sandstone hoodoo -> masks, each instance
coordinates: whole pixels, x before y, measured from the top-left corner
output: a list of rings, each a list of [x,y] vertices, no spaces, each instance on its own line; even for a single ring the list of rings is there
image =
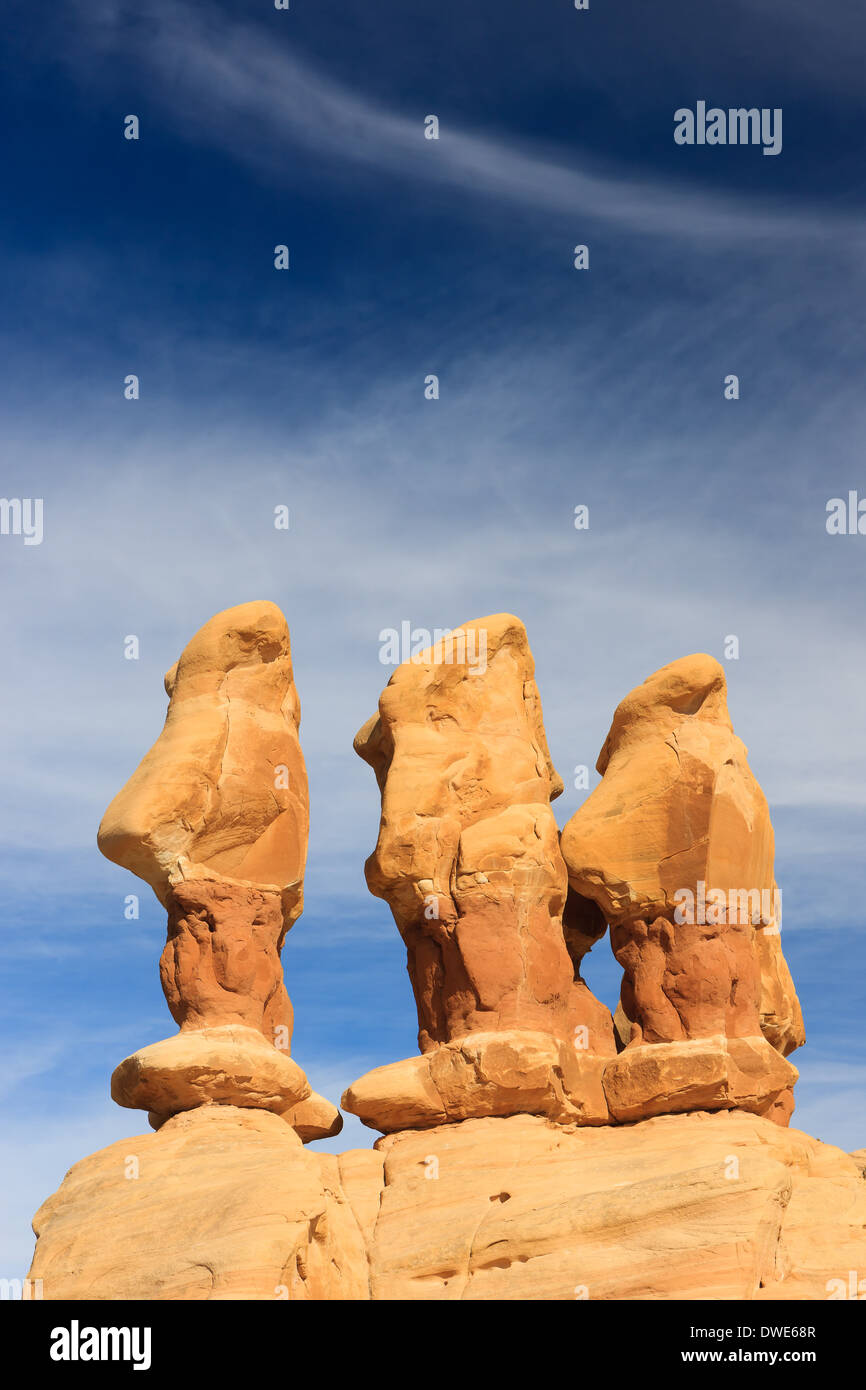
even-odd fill
[[[162,987],[180,1034],[137,1051],[118,1066],[112,1079],[112,1096],[120,1105],[147,1109],[156,1128],[177,1112],[208,1104],[236,1104],[276,1111],[291,1123],[295,1106],[306,1106],[300,1127],[306,1139],[339,1132],[340,1114],[322,1097],[316,1098],[314,1122],[308,1079],[289,1055],[293,1018],[280,958],[286,933],[301,913],[309,821],[307,777],[298,734],[300,707],[293,677],[289,631],[284,616],[272,602],[252,602],[215,615],[192,639],[164,681],[170,702],[162,734],[106,811],[97,838],[103,854],[148,881],[168,910],[167,941],[159,964]]]
[[[350,1085],[342,1104],[381,1134],[374,1147],[330,1155],[303,1148],[305,1142],[336,1133],[342,1119],[288,1054],[293,1019],[279,957],[286,932],[300,912],[309,815],[287,625],[274,605],[259,602],[220,613],[196,635],[167,679],[170,702],[164,733],[107,812],[98,838],[104,852],[151,883],[169,913],[159,975],[179,1033],[130,1056],[115,1070],[111,1091],[120,1104],[148,1110],[154,1132],[123,1140],[79,1162],[33,1219],[38,1241],[31,1272],[47,1299],[816,1299],[857,1296],[866,1225],[866,1150],[847,1155],[789,1127],[796,1073],[787,1056],[805,1041],[799,1003],[783,953],[769,810],[728,716],[724,672],[709,656],[690,656],[663,668],[621,701],[598,762],[602,780],[559,835],[550,805],[563,788],[550,760],[526,630],[509,614],[472,622],[400,664],[354,746],[375,771],[382,799],[378,841],[366,867],[369,890],[388,901],[405,945],[418,1014],[420,1054],[373,1070]],[[589,991],[581,965],[607,931],[624,976],[615,1016]]]
[[[746,749],[731,728],[723,667],[708,655],[693,655],[661,668],[620,702],[597,763],[602,781],[566,825],[561,842],[572,890],[593,901],[610,926],[612,947],[624,971],[617,1025],[624,1052],[605,1070],[605,1091],[614,1119],[633,1120],[671,1110],[743,1108],[788,1123],[793,1106],[792,1088],[798,1073],[784,1057],[805,1040],[799,1006],[781,950],[779,896],[773,877],[774,839],[766,800],[749,767]]]
[[[611,1015],[576,977],[561,923],[568,880],[551,802],[563,789],[548,752],[532,655],[523,624],[510,614],[498,614],[465,625],[398,667],[380,699],[378,711],[357,734],[354,748],[375,770],[383,803],[378,842],[365,868],[369,888],[388,901],[404,941],[418,1013],[421,1057],[391,1064],[360,1079],[347,1092],[342,1104],[375,1128],[391,1130],[443,1120],[529,1111],[603,1124],[608,1118],[600,1081],[603,1059],[616,1053]],[[587,1028],[587,1047],[574,1048],[575,1029]]]

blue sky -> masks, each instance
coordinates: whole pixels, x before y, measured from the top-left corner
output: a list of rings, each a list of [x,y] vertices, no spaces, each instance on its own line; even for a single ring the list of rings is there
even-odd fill
[[[332,1099],[361,1071],[414,1052],[416,1023],[402,946],[386,905],[368,896],[362,871],[379,823],[375,779],[350,746],[390,673],[379,662],[379,630],[407,621],[433,629],[507,609],[525,620],[535,654],[551,752],[568,788],[555,808],[561,824],[580,804],[571,769],[594,762],[618,699],[661,664],[739,636],[740,659],[726,662],[733,719],[772,807],[785,912],[784,945],[807,1016],[795,1124],[847,1149],[866,1145],[864,1017],[864,537],[826,534],[826,501],[866,487],[864,432],[863,13],[854,3],[756,0],[717,7],[599,0],[580,13],[567,0],[338,3],[105,3],[83,0],[50,17],[10,4],[0,104],[6,134],[1,278],[3,496],[44,498],[43,544],[0,535],[3,960],[1,1274],[20,1277],[31,1255],[30,1215],[76,1159],[147,1124],[109,1101],[108,1074],[129,1051],[174,1031],[157,980],[165,916],[142,885],[140,921],[124,921],[123,898],[137,883],[97,854],[94,835],[103,810],[158,734],[165,711],[162,677],[193,632],[217,610],[253,598],[273,598],[290,621],[313,808],[305,910],[283,953],[296,1019],[293,1054]],[[696,104],[783,108],[784,149],[676,146],[673,111]],[[619,972],[602,941],[586,965],[590,985],[612,1006]],[[351,1119],[334,1149],[373,1141]],[[589,272],[572,268],[575,244],[590,246]],[[273,247],[290,246],[291,270],[274,270]],[[273,529],[276,505],[290,506],[291,531]],[[123,638],[140,637],[140,661],[123,660]],[[140,400],[123,400],[126,374],[140,376]],[[574,531],[575,505],[590,506],[590,530]],[[726,374],[740,376],[740,400],[723,399]],[[127,114],[140,116],[140,140],[122,138]],[[423,139],[424,116],[440,118],[440,140]],[[427,374],[440,376],[440,400],[423,399]]]

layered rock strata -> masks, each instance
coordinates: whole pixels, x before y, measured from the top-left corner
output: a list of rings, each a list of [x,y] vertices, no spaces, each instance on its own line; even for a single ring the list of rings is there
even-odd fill
[[[866,1202],[863,1155],[852,1155],[743,1111],[666,1115],[623,1126],[568,1128],[540,1117],[478,1118],[389,1135],[371,1149],[328,1155],[305,1150],[291,1128],[269,1112],[214,1105],[177,1115],[156,1132],[121,1141],[79,1162],[33,1219],[39,1240],[29,1278],[41,1279],[44,1299],[275,1300],[821,1300],[852,1297],[851,1270],[862,1280]]]

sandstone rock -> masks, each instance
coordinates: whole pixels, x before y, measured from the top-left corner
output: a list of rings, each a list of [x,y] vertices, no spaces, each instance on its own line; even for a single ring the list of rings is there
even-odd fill
[[[750,924],[715,926],[671,922],[663,917],[649,923],[640,919],[611,927],[611,940],[616,958],[624,970],[621,998],[622,1011],[632,1026],[628,1044],[672,1042],[724,1033],[731,1037],[750,1037],[760,1033],[760,967],[754,944],[755,930]]]
[[[795,1101],[792,1085],[779,1092],[766,1109],[759,1110],[761,1114],[766,1118],[784,1127],[789,1126],[795,1107]]]
[[[375,1149],[356,1149],[345,1151],[338,1155],[340,1186],[350,1205],[360,1228],[367,1251],[372,1248],[384,1184],[384,1155]]]
[[[828,1280],[862,1264],[866,1188],[852,1160],[839,1150],[750,1114],[737,1111],[663,1116],[621,1127],[565,1129],[536,1117],[474,1119],[425,1131],[394,1134],[378,1142],[385,1159],[385,1177],[370,1252],[372,1297],[377,1300],[627,1300],[795,1298],[825,1299]],[[816,1234],[809,1244],[808,1221]]]
[[[616,1050],[610,1013],[592,997],[569,952],[561,923],[568,881],[550,802],[563,788],[549,758],[531,652],[523,625],[511,615],[502,614],[471,622],[397,668],[379,701],[379,713],[366,723],[355,740],[356,750],[375,770],[383,801],[378,843],[365,868],[369,890],[388,900],[406,946],[419,1020],[419,1045],[424,1055],[477,1034],[545,1033],[558,1044],[572,1044],[577,1028],[585,1030],[584,1046],[612,1056]],[[427,1070],[408,1063],[376,1071],[350,1089],[348,1105],[361,1104],[372,1125],[431,1123],[444,1111],[454,1115],[500,1113],[480,1093],[473,1113],[462,1080],[459,1101],[442,1102]],[[541,1104],[538,1084],[510,1088],[531,1110]],[[467,1075],[460,1048],[445,1052],[441,1063]],[[551,1075],[539,1088],[553,1096],[557,1081]],[[402,1098],[408,1108],[402,1123],[395,1108]],[[383,1091],[377,1099],[370,1088],[381,1081]]]
[[[164,681],[170,698],[165,726],[159,738],[103,816],[97,840],[104,855],[150,883],[160,900],[166,903],[170,876],[182,856],[196,869],[208,868],[225,877],[281,888],[287,926],[300,915],[309,818],[306,772],[298,738],[300,708],[293,678],[288,626],[280,610],[270,602],[251,602],[215,615],[192,639]]]
[[[797,1070],[777,1053],[763,1037],[733,1038],[720,1035],[680,1042],[631,1046],[604,1067],[603,1085],[612,1118],[620,1122],[633,1122],[653,1115],[694,1110],[741,1109],[758,1113],[766,1112],[797,1079]]]
[[[808,1144],[809,1181],[795,1181],[775,1247],[772,1264],[755,1295],[758,1300],[863,1299],[866,1294],[864,1274],[864,1238],[863,1193],[866,1189],[861,1173],[857,1181],[858,1166],[853,1156],[792,1130],[793,1137]]]
[[[310,1096],[311,1089],[303,1071],[289,1056],[269,1043],[254,1029],[230,1026],[186,1031],[138,1050],[122,1062],[112,1074],[111,1096],[120,1106],[149,1110],[159,1115],[176,1114],[202,1105],[225,1104],[266,1109],[280,1114]]]
[[[866,1213],[866,1149],[850,1156],[788,1128],[797,1072],[785,1057],[803,1041],[802,1015],[780,944],[778,898],[767,917],[762,895],[773,882],[773,839],[766,804],[728,720],[723,670],[710,657],[689,657],[660,671],[620,703],[598,764],[604,780],[558,838],[549,802],[562,788],[549,756],[525,630],[508,614],[469,624],[397,670],[355,746],[375,770],[382,795],[381,833],[366,870],[371,891],[388,900],[406,944],[418,1009],[421,1055],[371,1071],[347,1089],[343,1106],[386,1135],[373,1150],[316,1155],[301,1144],[338,1133],[343,1120],[288,1055],[293,1018],[279,959],[286,931],[301,909],[308,808],[287,625],[272,604],[249,604],[217,616],[197,634],[165,681],[171,699],[164,733],[106,814],[99,836],[103,851],[152,883],[170,914],[160,979],[180,1033],[127,1057],[111,1078],[117,1103],[147,1110],[154,1133],[119,1142],[77,1164],[33,1220],[38,1242],[30,1276],[50,1299],[721,1299],[858,1297]],[[625,978],[614,1019],[581,978],[581,962],[608,926]],[[676,916],[681,891],[724,899],[721,915]]]
[[[334,1137],[342,1131],[343,1119],[338,1109],[324,1097],[313,1092],[308,1098],[297,1103],[283,1113],[283,1117],[294,1129],[304,1144],[320,1139]]]
[[[761,988],[759,1006],[762,1032],[771,1044],[785,1056],[804,1044],[805,1034],[802,1013],[789,968],[782,951],[779,927],[774,923],[767,927],[759,926],[755,933],[755,946],[759,965]]]
[[[275,1115],[256,1110],[213,1105],[170,1118],[157,1132],[122,1140],[77,1163],[33,1219],[38,1241],[32,1268],[33,1278],[42,1278],[44,1299],[151,1300],[355,1300],[369,1297],[367,1255],[357,1221],[337,1182],[338,1167],[305,1150],[294,1131]]]
[[[373,1069],[352,1083],[341,1098],[341,1109],[359,1117],[366,1126],[387,1133],[407,1128],[414,1129],[428,1128],[446,1120],[444,1103],[433,1085],[426,1056],[422,1054]]]
[[[328,1099],[313,1091],[306,1099],[295,1103],[285,1110],[278,1110],[279,1101],[277,1097],[266,1108],[275,1110],[294,1130],[305,1145],[317,1140],[335,1137],[343,1129],[343,1118],[339,1111]],[[158,1130],[171,1118],[171,1114],[149,1111],[148,1121],[152,1129]]]
[[[641,1055],[610,1064],[605,1084],[613,1115],[633,1119],[673,1110],[728,1104],[742,1093],[746,1107],[770,1110],[780,1125],[790,1119],[793,1081],[766,1048],[738,1049],[748,1061],[749,1078],[731,1076],[733,1051],[710,1040],[755,1040],[760,1033],[784,1056],[803,1041],[802,1017],[779,940],[780,900],[773,876],[773,834],[766,801],[748,766],[745,747],[733,732],[727,708],[725,672],[711,657],[696,654],[662,668],[620,702],[598,761],[602,781],[567,824],[561,839],[572,893],[580,904],[588,898],[611,927],[611,944],[624,973],[614,1030],[620,1045]],[[578,946],[595,931],[591,918],[577,933]],[[668,1045],[700,1040],[708,1046],[676,1051]],[[697,1069],[691,1080],[681,1071],[690,1057]],[[762,1079],[751,1075],[756,1057],[766,1070]],[[668,1049],[652,1061],[645,1045]],[[660,1089],[651,1094],[650,1076]]]
[[[111,1094],[120,1105],[148,1109],[152,1127],[160,1132],[168,1116],[202,1105],[231,1104],[293,1113],[291,1120],[307,1140],[339,1132],[338,1112],[322,1096],[312,1099],[305,1075],[289,1056],[293,1018],[279,957],[287,930],[301,912],[308,827],[307,778],[298,736],[300,709],[292,675],[289,632],[283,614],[271,603],[257,601],[219,613],[194,636],[165,680],[170,704],[163,733],[106,812],[97,836],[101,852],[149,882],[169,911],[167,939],[160,962],[161,985],[180,1034],[134,1053],[114,1071]]]
[[[573,816],[562,834],[562,848],[573,890],[597,902],[609,923],[671,916],[677,904],[674,895],[680,888],[695,891],[700,880],[708,889],[773,891],[773,834],[765,799],[748,766],[746,748],[733,732],[727,708],[725,675],[721,665],[708,655],[694,655],[666,665],[624,698],[618,707],[596,766],[603,779]]]
[[[620,1127],[568,1128],[531,1115],[476,1119],[387,1136],[374,1151],[352,1150],[337,1157],[304,1151],[289,1127],[267,1112],[210,1107],[172,1118],[157,1134],[124,1140],[77,1164],[33,1220],[39,1240],[29,1278],[42,1278],[45,1299],[315,1299],[436,1300],[825,1299],[862,1264],[866,1187],[853,1156],[743,1111],[667,1115]],[[138,1161],[139,1177],[129,1177],[131,1158]]]
[[[851,1152],[850,1156],[855,1163],[862,1175],[866,1178],[866,1148],[862,1148]]]
[[[513,616],[500,614],[473,622],[396,669],[380,699],[378,715],[367,722],[355,740],[356,751],[375,769],[383,799],[378,846],[365,867],[369,889],[389,902],[408,949],[410,973],[418,1007],[421,1051],[471,1032],[521,1027],[569,1037],[569,1001],[573,972],[560,925],[567,881],[550,801],[563,789],[547,750],[532,657],[523,625]]]
[[[168,919],[167,941],[160,961],[160,978],[170,1011],[182,1030],[235,1024],[259,1030],[273,1044],[290,1040],[293,1022],[292,1008],[285,988],[280,952],[285,933],[280,894],[220,879],[188,879],[174,878],[167,893]]]
[[[342,1106],[370,1127],[388,1133],[407,1128],[422,1129],[473,1116],[505,1116],[523,1112],[554,1117],[571,1123],[602,1124],[610,1120],[601,1079],[606,1059],[557,1041],[548,1034],[514,1030],[469,1035],[416,1057],[377,1068],[354,1083],[342,1097]]]

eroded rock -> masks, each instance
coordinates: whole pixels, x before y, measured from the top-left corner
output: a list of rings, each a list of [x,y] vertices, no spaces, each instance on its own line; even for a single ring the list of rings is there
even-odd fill
[[[289,632],[284,616],[274,603],[258,600],[219,613],[195,634],[164,680],[170,701],[162,734],[108,808],[99,827],[98,844],[103,854],[148,882],[165,904],[172,874],[183,857],[195,869],[205,868],[232,879],[281,889],[287,926],[300,915],[309,822],[307,778],[298,736],[300,706],[293,679]]]
[[[342,1099],[343,1109],[357,1115],[368,1126],[386,1133],[411,1128],[421,1129],[474,1116],[507,1116],[519,1113],[543,1115],[568,1123],[603,1124],[611,1120],[601,1080],[607,1058],[579,1050],[544,1033],[513,1030],[470,1034],[416,1057],[389,1064],[366,1074],[348,1089]]]
[[[280,957],[286,933],[301,911],[309,816],[306,772],[298,735],[300,708],[293,677],[288,626],[280,610],[270,602],[253,602],[219,613],[196,633],[164,680],[170,703],[161,736],[105,813],[97,838],[103,854],[149,882],[168,911],[167,941],[159,964],[163,991],[181,1033],[135,1052],[114,1071],[111,1094],[120,1105],[149,1110],[152,1125],[161,1133],[168,1117],[199,1106],[232,1105],[268,1109],[294,1122],[307,1140],[336,1134],[341,1124],[335,1108],[322,1097],[312,1096],[305,1074],[290,1057],[293,1017]]]
[[[369,1297],[367,1254],[359,1227],[340,1184],[337,1159],[305,1151],[298,1136],[279,1117],[263,1110],[217,1105],[191,1110],[168,1119],[157,1132],[122,1140],[77,1163],[33,1218],[37,1244],[32,1277],[42,1279],[45,1300],[355,1300]]]
[[[476,1034],[542,1033],[567,1048],[579,1027],[588,1029],[590,1049],[615,1054],[611,1016],[576,976],[561,924],[568,882],[550,802],[563,789],[548,752],[531,652],[523,625],[511,615],[499,614],[470,623],[396,669],[380,699],[378,714],[366,723],[355,740],[356,751],[374,768],[383,800],[378,843],[365,868],[371,892],[388,900],[407,949],[409,970],[418,1010],[420,1047],[423,1055]],[[383,1100],[391,1124],[397,1096],[404,1086],[411,1114],[427,1104],[417,1097],[418,1068],[407,1062],[398,1084],[391,1070]],[[369,1084],[349,1093],[370,1103]]]
[[[704,654],[671,662],[630,693],[618,707],[597,764],[603,779],[571,819],[561,835],[571,891],[579,902],[590,899],[611,929],[611,944],[624,973],[615,1026],[618,1043],[627,1051],[605,1070],[605,1088],[614,1118],[632,1120],[666,1111],[736,1105],[765,1112],[782,1125],[790,1119],[794,1074],[778,1062],[804,1040],[801,1014],[779,939],[780,897],[773,875],[774,839],[766,800],[748,765],[746,748],[733,732],[727,707],[725,674],[719,663]],[[748,1060],[746,1080],[732,1060],[736,1051]]]

